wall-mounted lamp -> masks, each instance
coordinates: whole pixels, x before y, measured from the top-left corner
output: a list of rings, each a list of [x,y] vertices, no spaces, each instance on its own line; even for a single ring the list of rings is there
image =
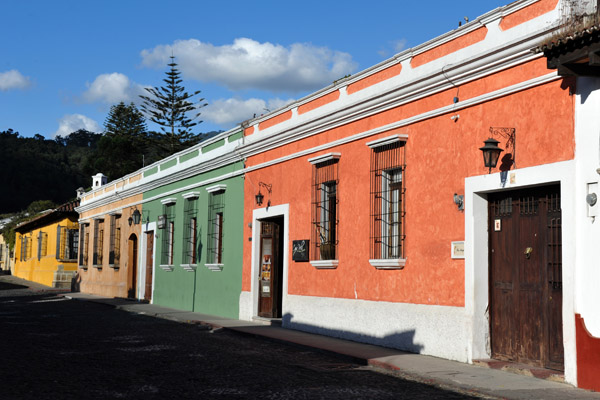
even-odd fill
[[[260,206],[262,205],[264,199],[264,195],[261,193],[260,188],[261,186],[265,188],[269,194],[269,196],[272,192],[272,185],[261,182],[259,182],[259,190],[258,194],[255,195],[255,200],[257,205]],[[267,204],[269,204],[266,206],[270,206],[270,199],[269,199]]]
[[[456,192],[453,196],[453,200],[454,202],[457,206],[460,211],[464,210],[464,195],[458,195]]]
[[[129,226],[131,226],[133,222],[133,224],[137,225],[139,224],[141,219],[141,215],[140,211],[136,207],[131,215],[128,219]]]
[[[586,203],[591,207],[593,207],[597,202],[597,194],[595,193],[589,193],[586,197]]]
[[[504,150],[498,147],[499,141],[496,140],[490,137],[490,138],[484,141],[485,145],[479,149],[482,151],[484,160],[484,166],[489,169],[489,173],[491,173],[491,169],[496,167],[500,153]]]

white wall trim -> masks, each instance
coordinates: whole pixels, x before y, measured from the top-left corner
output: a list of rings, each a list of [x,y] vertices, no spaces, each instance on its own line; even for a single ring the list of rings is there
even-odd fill
[[[260,230],[261,224],[260,220],[274,217],[283,216],[284,222],[284,231],[279,233],[283,235],[283,262],[282,291],[282,315],[287,312],[289,258],[289,204],[283,204],[269,207],[254,209],[252,215],[252,236],[251,273],[251,288],[250,292],[242,292],[240,296],[240,319],[245,320],[250,320],[258,314],[258,289],[259,285],[258,278],[258,274],[260,263]]]

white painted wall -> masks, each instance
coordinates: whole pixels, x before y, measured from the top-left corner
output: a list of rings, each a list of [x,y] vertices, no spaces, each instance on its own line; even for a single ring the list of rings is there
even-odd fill
[[[565,359],[565,380],[576,385],[576,358],[574,314],[576,251],[577,231],[576,200],[581,201],[576,194],[575,161],[566,161],[510,171],[506,186],[502,187],[500,173],[465,178],[465,305],[469,336],[469,361],[490,357],[489,338],[488,300],[489,296],[488,283],[489,279],[487,193],[510,189],[517,189],[542,184],[561,183],[563,268],[563,336]],[[571,138],[571,132],[565,132],[565,141]],[[515,183],[510,183],[512,174]]]
[[[594,337],[600,337],[600,313],[597,308],[600,303],[600,226],[600,204],[590,208],[585,200],[589,189],[596,192],[600,199],[600,193],[598,189],[599,175],[597,171],[600,165],[600,78],[578,78],[577,86],[575,117],[576,163],[576,205],[577,239],[575,243],[577,256],[575,290],[575,312],[581,314],[588,330]]]

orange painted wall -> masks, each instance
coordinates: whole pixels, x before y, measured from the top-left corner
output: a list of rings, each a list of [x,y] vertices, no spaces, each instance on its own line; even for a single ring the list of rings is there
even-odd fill
[[[313,100],[298,107],[298,114],[302,114],[315,109],[324,105],[332,102],[339,99],[340,94],[339,90],[337,90],[332,92],[317,98],[317,99]]]
[[[267,120],[260,123],[259,125],[259,129],[261,130],[266,129],[277,124],[285,121],[291,119],[292,115],[292,111],[291,110],[275,116]]]
[[[402,69],[402,64],[396,64],[385,69],[349,85],[347,89],[347,94],[352,94],[373,85],[393,77],[399,75]]]
[[[459,37],[425,52],[419,54],[413,57],[411,61],[411,66],[415,68],[439,58],[484,40],[488,31],[486,27],[482,27],[465,35]]]
[[[559,0],[541,0],[527,7],[517,11],[504,17],[500,23],[500,29],[504,31],[512,28],[555,9]]]
[[[464,177],[486,174],[479,148],[488,136],[489,126],[515,127],[517,132],[516,161],[519,168],[572,159],[574,155],[573,124],[573,99],[559,80],[461,110],[459,120],[453,123],[449,113],[396,130],[384,133],[248,173],[245,188],[245,224],[251,222],[255,187],[260,180],[272,184],[271,205],[290,204],[289,241],[311,238],[311,167],[308,158],[335,151],[342,154],[339,163],[339,267],[334,270],[317,270],[309,264],[290,261],[289,268],[288,293],[298,295],[351,298],[370,300],[458,306],[464,306],[464,261],[450,259],[450,241],[464,240],[464,214],[458,211],[452,200],[453,193],[464,193]],[[406,147],[407,168],[405,173],[406,197],[406,267],[402,270],[377,270],[369,264],[369,162],[370,150],[365,143],[394,133],[407,133],[409,137]],[[446,93],[400,107],[281,147],[249,158],[246,165],[251,166],[381,126],[438,107],[443,94],[447,105],[453,98]],[[542,75],[547,72],[538,61],[473,83],[464,90],[465,95],[479,93],[534,75]],[[251,241],[244,243],[244,267],[243,290],[250,291]]]

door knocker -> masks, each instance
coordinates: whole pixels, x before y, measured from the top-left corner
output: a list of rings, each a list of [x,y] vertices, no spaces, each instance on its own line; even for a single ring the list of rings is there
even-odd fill
[[[525,254],[526,259],[530,259],[531,254],[533,250],[533,248],[531,247],[527,247],[525,250],[524,254]]]

